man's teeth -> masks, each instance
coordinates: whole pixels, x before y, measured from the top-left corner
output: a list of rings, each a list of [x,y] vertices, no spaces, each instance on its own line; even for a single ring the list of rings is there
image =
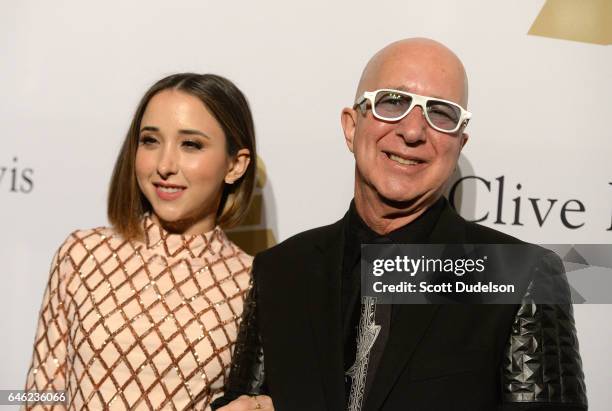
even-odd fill
[[[398,156],[393,154],[389,154],[389,158],[392,160],[405,165],[415,165],[419,164],[419,161],[410,160],[404,159]]]
[[[170,193],[175,193],[183,190],[183,188],[168,187],[158,186],[158,189],[163,192]]]

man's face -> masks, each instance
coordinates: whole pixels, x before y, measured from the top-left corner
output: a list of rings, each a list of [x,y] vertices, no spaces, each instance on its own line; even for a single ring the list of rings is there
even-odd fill
[[[461,129],[453,134],[436,131],[427,122],[420,107],[416,105],[406,117],[396,122],[387,122],[375,119],[369,106],[364,114],[358,109],[352,114],[354,129],[347,125],[347,119],[343,118],[343,124],[348,145],[356,158],[356,192],[375,194],[372,198],[385,201],[431,205],[441,194],[446,182],[454,171],[460,151],[467,138]],[[383,88],[398,89],[425,96],[437,97],[455,102],[465,107],[463,71],[457,69],[456,62],[443,54],[421,52],[396,53],[379,64],[362,84],[363,91],[371,91]]]

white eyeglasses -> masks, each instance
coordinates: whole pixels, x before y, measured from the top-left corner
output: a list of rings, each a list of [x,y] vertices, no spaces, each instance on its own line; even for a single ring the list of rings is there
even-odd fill
[[[359,107],[364,113],[367,109],[366,102],[369,101],[374,117],[380,120],[392,122],[398,121],[405,117],[416,105],[420,106],[429,125],[437,131],[448,133],[454,133],[463,126],[467,124],[472,114],[454,102],[432,97],[423,96],[403,91],[391,89],[381,89],[370,92],[366,91],[353,107],[355,108]]]

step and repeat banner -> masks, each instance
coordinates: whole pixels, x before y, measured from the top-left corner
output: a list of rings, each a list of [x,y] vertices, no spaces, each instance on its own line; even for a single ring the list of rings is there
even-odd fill
[[[608,0],[437,1],[227,2],[196,0],[169,3],[160,1],[101,2],[9,0],[2,3],[0,17],[0,123],[2,127],[0,150],[0,259],[4,263],[0,293],[1,330],[0,348],[0,389],[22,389],[29,362],[38,312],[52,256],[65,237],[75,229],[107,225],[105,201],[112,167],[139,98],[153,82],[171,73],[189,71],[220,74],[234,81],[247,95],[255,118],[259,159],[259,176],[254,205],[246,222],[231,235],[251,251],[279,242],[298,232],[335,221],[343,215],[352,199],[354,161],[344,142],[340,124],[341,108],[352,105],[361,70],[371,55],[390,42],[407,37],[431,37],[449,46],[463,61],[469,74],[471,121],[467,130],[470,136],[448,189],[448,197],[463,216],[530,242],[558,244],[610,244],[612,240],[612,7]],[[609,408],[612,353],[611,305],[582,304],[574,306],[591,410]]]

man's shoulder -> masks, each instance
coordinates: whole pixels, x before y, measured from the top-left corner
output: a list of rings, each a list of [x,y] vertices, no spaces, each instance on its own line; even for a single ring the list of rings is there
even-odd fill
[[[465,220],[465,226],[466,238],[471,241],[476,240],[479,242],[486,244],[528,244],[528,243],[518,238],[505,233],[496,229],[473,222]]]
[[[465,243],[500,244],[527,244],[526,242],[496,229],[467,220],[447,201],[440,218],[443,229],[448,229],[457,233],[461,233],[458,238],[464,237]],[[463,228],[455,231],[456,225]]]
[[[460,230],[463,233],[457,238],[462,238],[463,242],[467,244],[509,245],[515,245],[519,247],[513,250],[519,249],[529,253],[531,255],[536,256],[544,254],[551,254],[551,252],[542,246],[525,241],[496,229],[466,220],[455,211],[451,209],[445,218],[445,225],[449,225],[458,224],[464,227]]]
[[[264,251],[258,253],[256,257],[258,261],[266,261],[270,259],[276,259],[289,257],[294,258],[298,256],[311,254],[316,249],[324,248],[327,243],[334,241],[334,239],[340,236],[342,232],[343,222],[343,218],[335,223],[310,229],[299,233],[292,236],[278,244]]]
[[[498,257],[504,256],[511,259],[507,262],[509,266],[523,265],[532,267],[536,267],[541,271],[550,275],[564,272],[563,265],[560,257],[552,251],[540,245],[524,241],[495,229],[472,222],[465,221],[465,235],[467,239],[466,243],[486,245],[492,245],[494,250],[498,251]]]

